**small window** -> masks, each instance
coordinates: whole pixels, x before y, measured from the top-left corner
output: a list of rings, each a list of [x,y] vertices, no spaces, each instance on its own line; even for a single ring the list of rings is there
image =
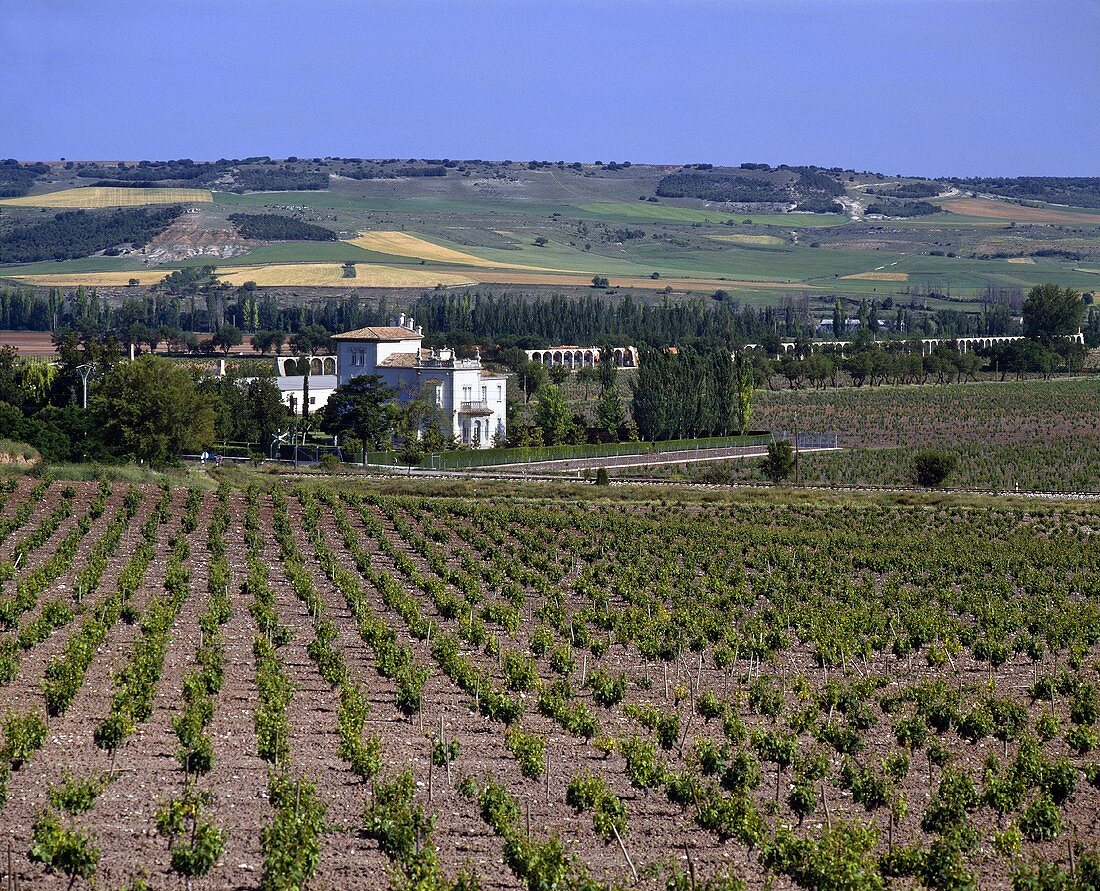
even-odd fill
[[[309,399],[309,403],[312,405],[316,403],[316,397],[312,396]]]

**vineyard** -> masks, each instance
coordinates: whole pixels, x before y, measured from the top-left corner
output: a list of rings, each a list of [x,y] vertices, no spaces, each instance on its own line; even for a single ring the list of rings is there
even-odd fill
[[[72,483],[25,475],[0,478],[0,869],[6,888],[474,889],[668,889],[1096,888],[1100,878],[1100,512],[1089,506],[987,507],[952,498],[903,506],[884,499],[820,500],[719,496],[704,504],[617,490],[617,501],[539,498],[480,483],[478,497],[382,493],[360,485],[206,489],[104,482]]]
[[[966,487],[990,487],[1001,491],[1032,490],[1061,492],[1100,491],[1100,380],[1076,379],[965,383],[946,386],[853,388],[834,390],[786,390],[760,393],[752,423],[773,430],[825,430],[841,432],[841,445],[851,450],[837,455],[807,455],[802,468],[802,478],[806,483],[833,485],[906,485],[912,483],[912,458],[919,449],[934,446],[956,451],[960,465],[950,484]],[[726,469],[736,480],[762,480],[760,469],[744,462]]]

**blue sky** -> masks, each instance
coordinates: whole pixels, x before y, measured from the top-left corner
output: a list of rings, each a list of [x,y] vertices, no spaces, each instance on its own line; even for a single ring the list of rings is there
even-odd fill
[[[815,164],[923,175],[1100,175],[1100,2],[857,0],[685,2],[571,2],[366,0],[359,2],[53,0],[0,0],[0,157],[84,159],[275,156],[430,157],[604,161]]]

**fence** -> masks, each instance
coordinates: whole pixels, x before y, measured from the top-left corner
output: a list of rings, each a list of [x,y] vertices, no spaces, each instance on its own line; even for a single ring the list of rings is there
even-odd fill
[[[793,440],[794,434],[784,431],[773,433],[758,433],[744,436],[716,437],[648,442],[610,443],[451,451],[424,455],[420,465],[422,469],[459,470],[498,466],[534,464],[552,461],[577,461],[652,456],[712,459],[742,455],[754,449],[760,449],[777,440]],[[267,457],[286,462],[318,463],[324,454],[333,454],[340,460],[355,464],[362,463],[363,453],[353,454],[331,445],[310,443],[296,446],[280,444],[277,455]],[[209,458],[248,459],[261,452],[256,444],[223,442],[209,448]],[[837,434],[798,432],[797,443],[799,449],[838,448]],[[366,464],[388,467],[402,466],[400,451],[367,451]]]
[[[699,448],[764,445],[772,441],[772,434],[654,442],[611,443],[449,451],[426,455],[420,465],[426,469],[444,470],[532,463],[549,461],[653,454]],[[400,463],[399,453],[392,451],[367,453],[367,464],[391,465]]]

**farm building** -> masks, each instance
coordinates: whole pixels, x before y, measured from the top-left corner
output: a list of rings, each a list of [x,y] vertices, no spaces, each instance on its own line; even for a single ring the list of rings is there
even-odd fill
[[[421,398],[450,420],[451,432],[457,441],[474,448],[490,448],[495,438],[503,439],[506,434],[506,376],[489,373],[483,369],[479,354],[473,358],[459,358],[451,348],[427,349],[421,347],[423,334],[412,318],[402,314],[392,325],[367,327],[333,336],[337,349],[338,384],[345,384],[359,375],[378,375],[396,391],[399,404]]]

